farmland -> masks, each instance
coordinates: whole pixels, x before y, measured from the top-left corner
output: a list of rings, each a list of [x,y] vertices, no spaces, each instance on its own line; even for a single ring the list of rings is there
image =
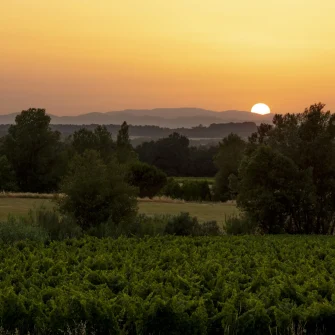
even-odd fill
[[[215,220],[221,223],[226,219],[224,218],[238,212],[234,204],[211,203],[190,203],[182,202],[144,201],[140,201],[138,204],[139,208],[139,212],[147,215],[166,214],[171,215],[178,214],[181,212],[189,212],[192,216],[196,216],[201,221],[206,221]],[[30,209],[39,208],[37,207],[44,206],[47,208],[52,208],[53,204],[51,200],[45,199],[23,198],[18,198],[14,197],[10,198],[0,198],[0,220],[6,220],[9,214],[16,215],[14,216],[26,215]]]
[[[0,334],[176,334],[260,334],[311,335],[334,334],[335,306],[335,201],[335,115],[322,112],[324,105],[319,103],[299,115],[276,116],[277,125],[263,125],[247,142],[232,133],[217,147],[191,148],[188,139],[176,133],[155,142],[145,143],[135,150],[130,143],[127,122],[122,124],[115,142],[105,126],[97,126],[94,131],[82,129],[62,144],[58,133],[49,129],[50,117],[41,109],[30,109],[21,113],[2,142],[0,212]],[[61,196],[56,209],[52,192]],[[215,181],[200,176],[215,176]]]
[[[247,236],[243,237],[203,237],[199,238],[181,237],[98,239],[89,237],[44,245],[26,241],[19,242],[13,246],[2,246],[0,253],[0,306],[11,306],[0,310],[1,325],[10,331],[17,327],[23,333],[30,331],[42,333],[56,333],[69,327],[74,328],[84,319],[88,331],[104,334],[296,334],[331,334],[335,312],[334,298],[335,276],[335,241],[332,237],[268,236]]]
[[[180,183],[183,183],[187,181],[204,181],[208,182],[209,185],[213,185],[214,183],[214,178],[212,177],[174,177],[175,180]]]

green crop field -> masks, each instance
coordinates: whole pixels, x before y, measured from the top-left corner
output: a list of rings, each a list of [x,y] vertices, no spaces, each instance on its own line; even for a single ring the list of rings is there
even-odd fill
[[[210,203],[193,203],[161,202],[145,202],[141,201],[139,204],[139,212],[149,215],[162,214],[168,214],[173,215],[178,214],[181,212],[189,212],[192,216],[196,216],[201,221],[215,220],[221,223],[225,221],[225,216],[229,216],[238,212],[237,211],[236,206],[232,204]],[[16,198],[0,198],[0,220],[5,220],[8,216],[8,214],[17,215],[26,215],[30,209],[32,209],[44,206],[48,208],[52,208],[53,204],[51,200],[45,199],[21,198]]]
[[[334,292],[335,288],[335,241],[333,237],[295,236],[193,237],[169,237],[137,239],[133,238],[106,239],[88,238],[51,243],[46,245],[25,241],[19,242],[12,246],[0,245],[0,307],[0,326],[9,330],[19,327],[20,333],[52,334],[65,333],[66,327],[74,328],[83,320],[90,334],[125,334],[267,334],[333,334],[335,314]]]

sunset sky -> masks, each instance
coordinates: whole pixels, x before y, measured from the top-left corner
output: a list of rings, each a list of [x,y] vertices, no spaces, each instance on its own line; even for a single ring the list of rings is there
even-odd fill
[[[255,102],[263,102],[269,105],[273,113],[299,112],[312,103],[321,101],[327,104],[327,108],[335,112],[335,0],[329,0],[158,0],[50,0],[1,0],[0,8],[0,113],[4,114],[21,111],[30,107],[46,108],[49,113],[60,115],[75,115],[90,112],[101,112],[131,108],[180,107],[198,107],[220,111],[230,109],[249,110]]]

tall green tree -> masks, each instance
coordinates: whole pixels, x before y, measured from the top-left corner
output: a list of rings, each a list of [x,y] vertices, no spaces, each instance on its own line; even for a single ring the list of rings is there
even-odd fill
[[[58,166],[60,162],[59,158],[62,148],[60,141],[60,132],[50,130],[50,118],[46,113],[44,109],[36,109],[32,108],[22,112],[15,118],[15,124],[9,127],[8,134],[4,139],[3,148],[9,162],[14,170],[18,186],[23,192],[47,192],[56,190],[58,182],[60,178]]]
[[[97,139],[95,135],[92,131],[85,128],[81,128],[80,130],[74,132],[72,136],[72,145],[74,149],[74,151],[78,154],[82,154],[87,150],[96,150],[97,148]]]
[[[214,191],[216,199],[223,201],[231,200],[232,196],[232,190],[229,188],[231,175],[237,176],[240,163],[243,157],[246,146],[246,142],[236,134],[230,134],[222,140],[219,146],[218,154],[215,156],[214,161],[217,168],[218,172],[215,177]]]
[[[214,157],[218,154],[219,146],[217,145],[210,145],[206,146],[190,147],[189,150],[189,161],[188,166],[184,174],[185,176],[206,177],[214,177],[218,171],[218,170],[214,163]]]
[[[269,146],[261,145],[248,157],[246,157],[242,160],[239,171],[239,180],[237,202],[238,206],[248,215],[249,219],[257,223],[263,232],[268,233],[281,233],[285,232],[296,233],[304,233],[308,227],[306,226],[305,217],[312,208],[314,199],[313,186],[310,170],[304,171],[299,170],[298,166],[289,158]]]
[[[137,209],[136,204],[136,189],[125,182],[125,172],[120,165],[113,162],[105,163],[102,159],[97,151],[91,150],[87,150],[81,155],[75,155],[69,166],[68,174],[63,178],[61,185],[61,190],[66,196],[59,199],[58,203],[61,212],[72,215],[83,229],[87,229],[109,221],[117,225],[128,221],[135,217]]]
[[[14,170],[13,169],[6,156],[2,155],[1,157],[0,155],[0,191],[17,191],[18,189]]]
[[[137,151],[141,160],[147,163],[155,166],[165,172],[169,176],[183,176],[189,165],[189,142],[188,138],[175,132],[165,138],[162,138],[155,142],[153,141],[145,143],[137,147]]]
[[[167,182],[167,177],[165,173],[160,170],[156,167],[145,163],[140,162],[136,162],[133,164],[131,164],[127,174],[127,180],[129,184],[138,188],[139,190],[139,195],[141,198],[146,197],[152,198],[164,187]]]
[[[117,136],[116,148],[117,158],[118,162],[122,164],[130,163],[136,161],[137,157],[137,156],[131,144],[129,136],[129,127],[127,123],[123,122]]]
[[[115,156],[115,144],[110,133],[105,126],[98,125],[93,131],[83,128],[75,132],[72,137],[72,146],[75,153],[81,154],[88,150],[94,150],[98,151],[101,156],[106,162]]]
[[[303,113],[295,114],[275,115],[272,126],[263,125],[258,128],[258,132],[251,136],[250,143],[246,151],[247,159],[253,159],[254,152],[257,152],[259,146],[265,144],[292,162],[294,167],[304,176],[309,175],[311,179],[307,182],[305,179],[304,185],[296,186],[296,197],[300,194],[309,193],[308,199],[313,199],[306,210],[305,206],[306,202],[296,203],[295,212],[301,213],[302,208],[304,213],[299,219],[300,221],[299,226],[303,226],[303,232],[307,233],[324,234],[332,234],[335,229],[335,114],[332,114],[328,111],[324,111],[325,104],[319,103],[306,108]],[[298,219],[293,219],[293,215],[285,216],[291,218],[291,227],[287,228],[287,231],[295,231]],[[285,186],[284,183],[279,187],[269,183],[268,185],[269,191],[278,192]],[[246,202],[240,202],[241,208],[246,210]],[[257,169],[253,172],[246,169],[245,174],[257,173]],[[268,168],[268,175],[273,172],[274,167]],[[242,175],[240,183],[245,183]],[[260,211],[266,209],[261,207],[256,210]]]
[[[213,157],[218,153],[218,145],[212,145],[195,147],[191,147],[188,138],[178,133],[173,133],[167,137],[154,141],[144,142],[136,147],[136,152],[138,153],[140,161],[156,166],[170,176],[214,177],[217,172],[217,168],[214,164]]]

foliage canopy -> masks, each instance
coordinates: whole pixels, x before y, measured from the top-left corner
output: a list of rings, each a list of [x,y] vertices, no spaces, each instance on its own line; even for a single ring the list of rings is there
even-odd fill
[[[272,126],[268,125],[261,125],[256,133],[251,136],[239,173],[238,202],[239,206],[251,216],[258,220],[261,225],[265,227],[265,231],[274,232],[283,231],[297,233],[333,234],[335,227],[335,114],[323,111],[325,105],[320,103],[311,106],[302,113],[297,114],[275,115]]]
[[[109,221],[115,224],[121,224],[134,218],[137,209],[136,204],[136,190],[125,182],[124,172],[118,164],[114,162],[107,164],[102,160],[100,156],[96,151],[89,150],[80,155],[76,155],[70,164],[68,173],[64,178],[61,185],[61,192],[67,196],[58,199],[60,211],[73,216],[81,227],[85,229]]]

